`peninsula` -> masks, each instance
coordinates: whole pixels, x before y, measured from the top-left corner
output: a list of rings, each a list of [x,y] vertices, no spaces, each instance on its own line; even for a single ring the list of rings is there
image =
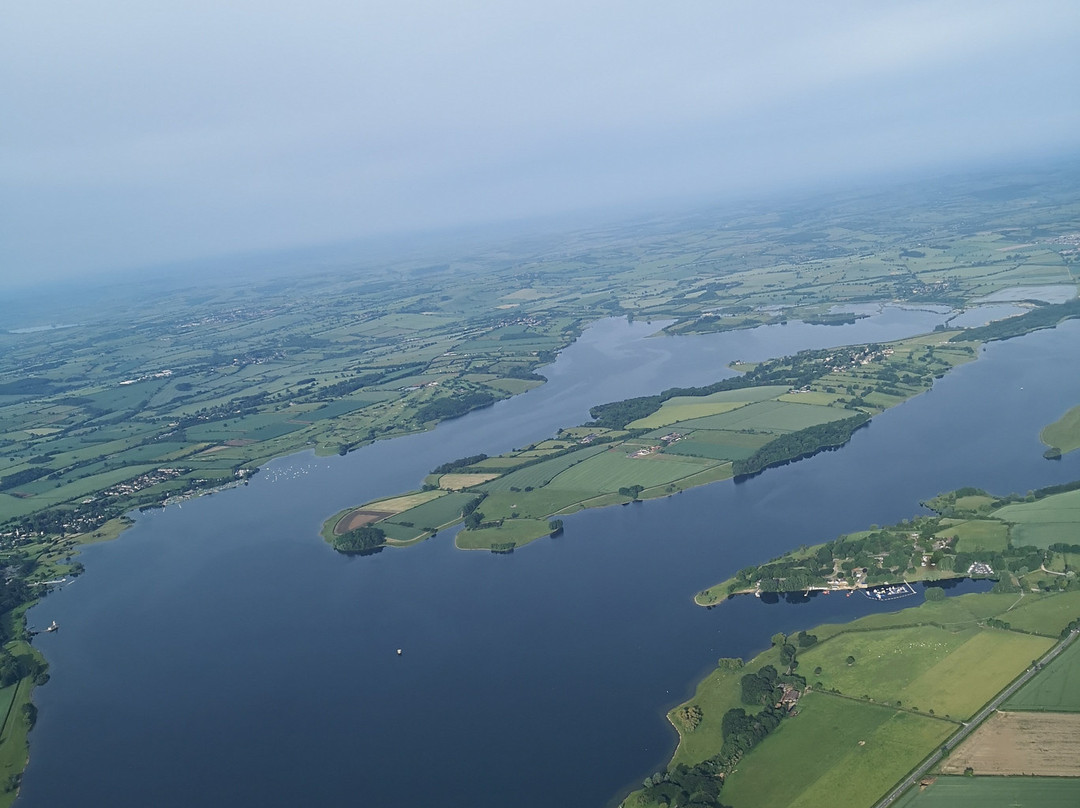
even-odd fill
[[[1074,582],[1080,558],[1080,538],[1076,514],[1080,512],[1080,481],[1037,490],[1027,494],[996,497],[976,488],[968,488],[935,497],[924,505],[936,512],[936,516],[921,516],[884,528],[874,528],[811,547],[798,549],[757,567],[742,568],[732,577],[695,595],[695,603],[709,607],[727,598],[745,594],[833,592],[972,577],[997,579],[1000,591],[1043,590],[1064,590]]]
[[[405,544],[426,538],[455,523],[466,522],[456,541],[461,548],[508,551],[553,532],[552,519],[582,509],[666,496],[685,489],[733,477],[748,476],[843,444],[874,415],[930,388],[937,377],[976,357],[975,345],[954,341],[961,332],[944,331],[891,343],[805,351],[756,364],[736,363],[733,368],[741,373],[705,387],[670,389],[662,393],[593,407],[591,423],[561,430],[554,438],[493,458],[478,456],[448,462],[424,479],[424,489],[337,513],[323,527],[323,536],[342,551],[353,551],[357,528],[382,531],[386,544]]]

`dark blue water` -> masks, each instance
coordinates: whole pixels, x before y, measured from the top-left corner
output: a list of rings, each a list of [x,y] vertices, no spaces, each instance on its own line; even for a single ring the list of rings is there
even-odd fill
[[[600,806],[666,762],[676,740],[663,712],[685,697],[718,656],[749,656],[767,645],[772,634],[913,603],[878,604],[861,597],[819,597],[797,606],[739,598],[707,611],[691,604],[692,594],[748,563],[758,563],[794,546],[914,515],[922,498],[967,484],[1007,493],[1080,477],[1080,457],[1044,461],[1037,430],[1080,400],[1080,322],[988,347],[979,361],[957,369],[927,393],[878,417],[847,446],[736,484],[727,481],[644,504],[585,512],[565,519],[566,533],[506,556],[454,550],[450,531],[419,546],[356,559],[336,555],[315,535],[323,518],[340,507],[413,487],[430,467],[457,456],[523,445],[583,419],[591,403],[722,377],[727,361],[786,354],[800,347],[885,339],[930,328],[945,315],[893,311],[846,327],[791,326],[684,340],[643,339],[645,327],[610,321],[590,331],[548,370],[549,385],[422,435],[374,445],[344,458],[295,457],[276,462],[246,487],[138,516],[138,526],[115,542],[86,550],[87,573],[31,611],[32,625],[58,620],[62,631],[36,638],[51,663],[52,682],[35,692],[40,711],[19,806],[252,806],[335,805]]]

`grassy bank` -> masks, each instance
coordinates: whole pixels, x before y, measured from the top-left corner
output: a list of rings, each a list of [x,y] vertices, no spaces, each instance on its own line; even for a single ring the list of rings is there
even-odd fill
[[[826,624],[799,635],[774,637],[773,645],[746,663],[722,659],[717,669],[699,683],[693,698],[668,713],[681,738],[667,771],[650,777],[645,788],[630,794],[622,803],[629,808],[659,808],[671,794],[669,779],[692,784],[688,771],[707,771],[725,743],[725,714],[735,708],[751,710],[742,685],[743,676],[770,664],[781,671],[787,658],[806,682],[793,714],[783,719],[779,727],[742,756],[724,779],[718,802],[736,808],[775,805],[827,808],[836,804],[840,793],[845,806],[871,806],[959,727],[959,722],[971,716],[1049,648],[1070,622],[1080,616],[1080,592],[1027,594],[969,594],[889,613],[874,614],[845,624]],[[1034,634],[997,628],[1005,620],[1024,623]],[[686,791],[683,805],[693,801],[693,794]]]

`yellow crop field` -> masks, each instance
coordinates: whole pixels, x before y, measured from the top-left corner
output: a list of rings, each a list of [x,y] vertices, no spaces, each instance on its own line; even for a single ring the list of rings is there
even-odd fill
[[[499,473],[449,473],[441,476],[439,480],[439,487],[446,490],[457,491],[481,484],[499,476]]]
[[[431,491],[423,491],[370,503],[364,506],[365,508],[395,514],[405,511],[422,504],[426,503],[444,495],[444,490],[433,490]]]

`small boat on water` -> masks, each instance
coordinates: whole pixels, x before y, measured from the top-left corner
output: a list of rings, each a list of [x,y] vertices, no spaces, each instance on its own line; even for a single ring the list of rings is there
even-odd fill
[[[59,626],[54,619],[52,622],[46,629],[47,632],[54,632],[58,630]]]

